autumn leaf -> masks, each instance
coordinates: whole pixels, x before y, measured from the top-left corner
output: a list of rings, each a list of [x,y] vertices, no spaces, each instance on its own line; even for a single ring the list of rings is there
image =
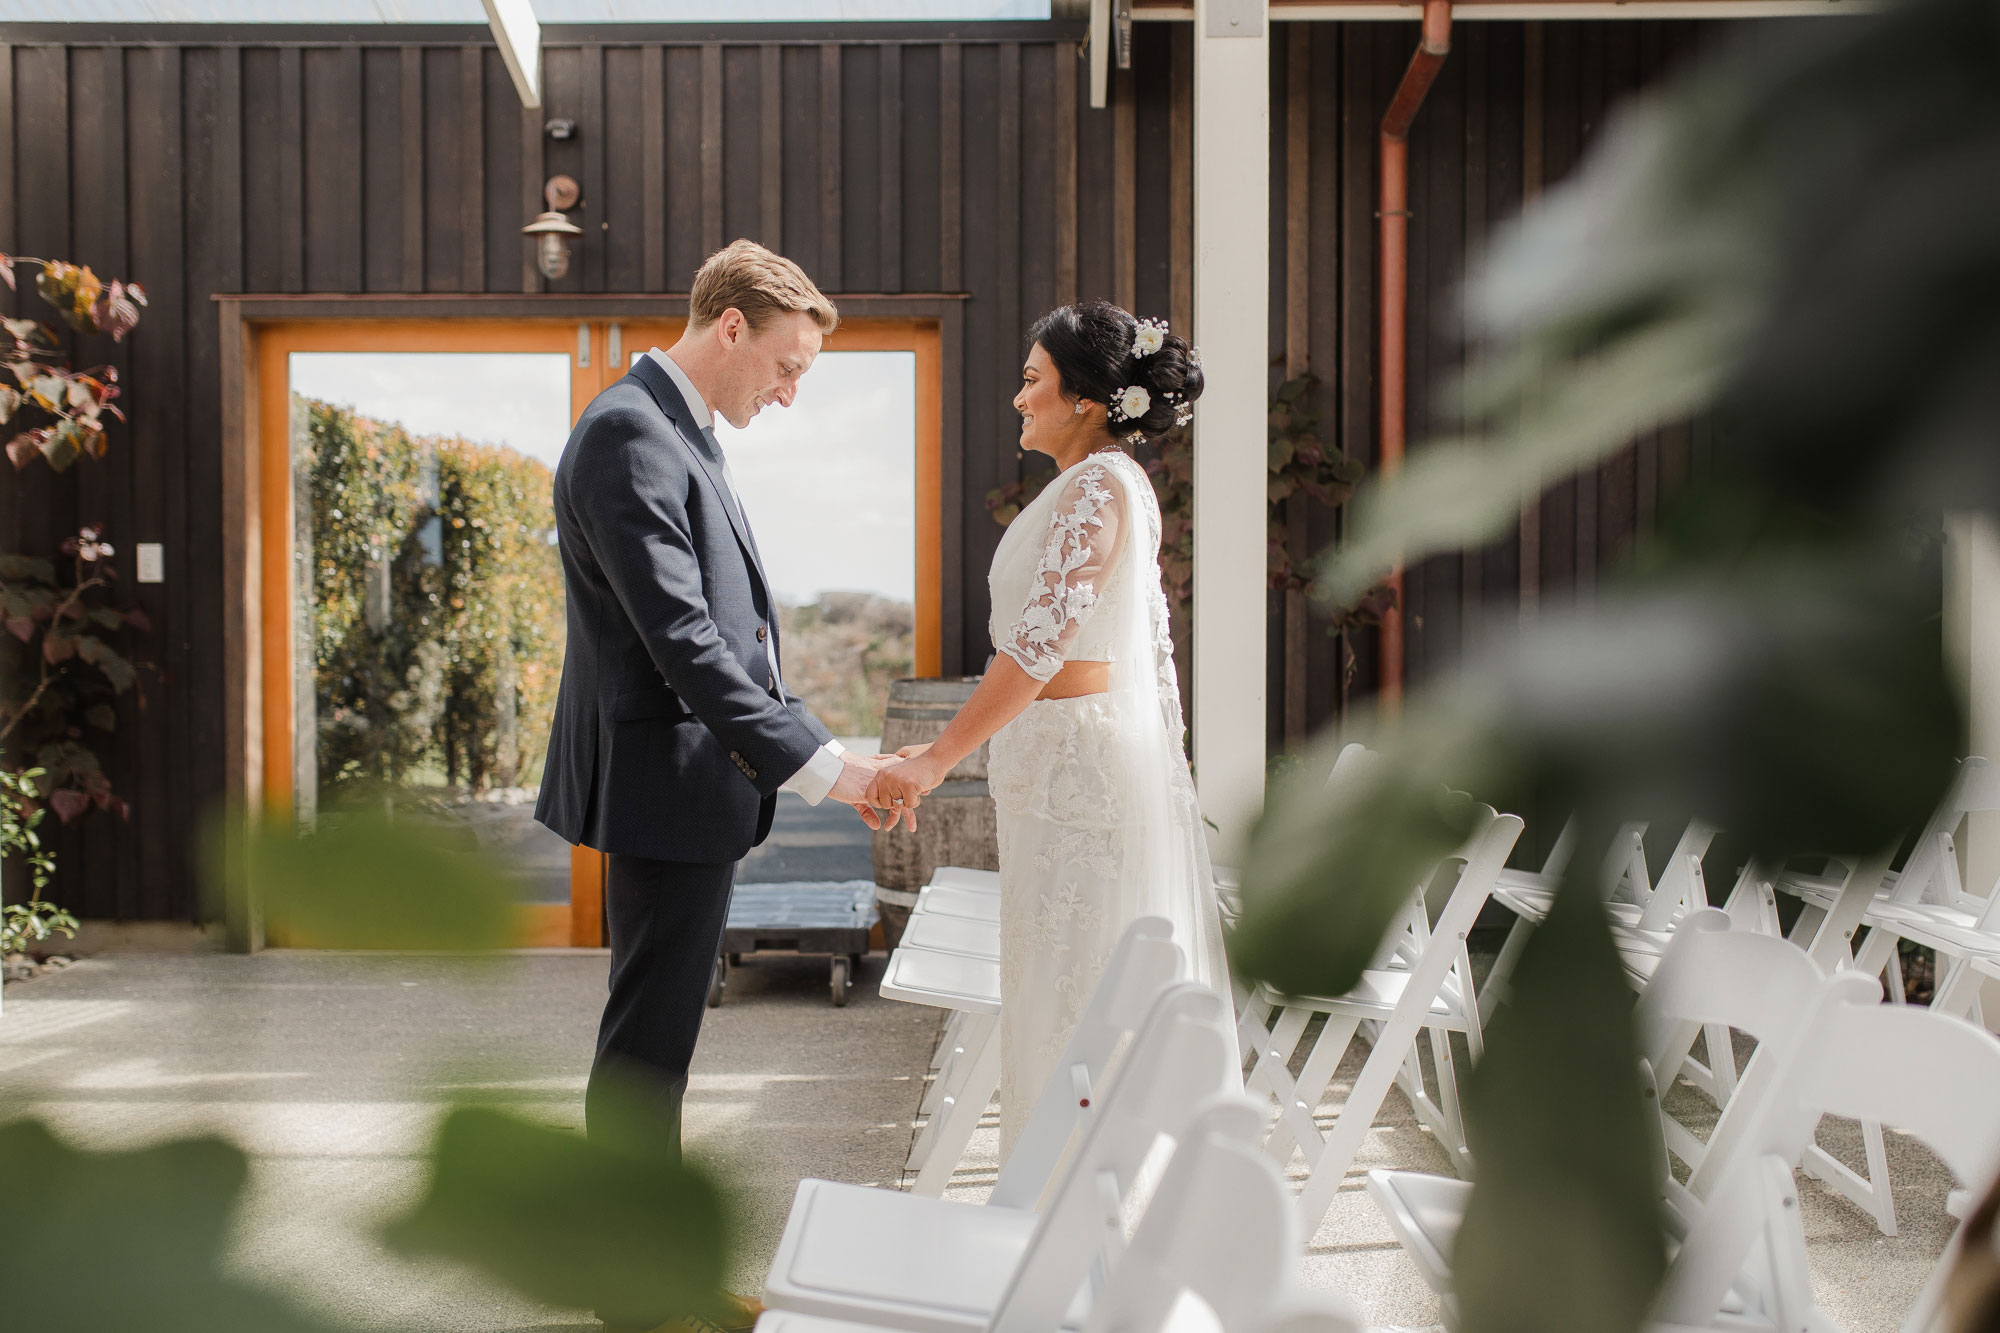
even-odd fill
[[[84,813],[90,808],[91,802],[84,794],[65,788],[53,791],[49,794],[48,801],[50,806],[56,813],[62,822],[67,823]]]

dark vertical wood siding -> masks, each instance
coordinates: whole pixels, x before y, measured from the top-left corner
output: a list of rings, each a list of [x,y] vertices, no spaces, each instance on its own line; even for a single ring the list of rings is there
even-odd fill
[[[1095,110],[1072,42],[965,39],[892,42],[566,45],[545,53],[545,108],[524,114],[496,51],[478,43],[0,45],[0,251],[75,259],[147,284],[152,303],[135,338],[77,353],[119,364],[134,423],[115,430],[112,456],[59,477],[37,468],[0,481],[0,549],[50,550],[82,521],[106,520],[123,562],[137,541],[165,543],[167,582],[128,589],[154,620],[145,706],[127,705],[108,762],[134,805],[130,830],[58,830],[64,900],[89,918],[198,918],[194,839],[222,781],[218,292],[681,292],[707,249],[740,235],[779,245],[833,292],[965,292],[963,371],[945,396],[962,413],[963,456],[945,461],[958,521],[947,553],[946,670],[979,670],[987,659],[985,569],[1000,532],[986,512],[987,491],[1022,474],[1011,403],[1026,324],[1060,299],[1131,294],[1140,313],[1166,315],[1186,294],[1187,169],[1173,153],[1186,131],[1188,25],[1147,23],[1136,28],[1132,71],[1113,74],[1114,109]],[[1525,133],[1524,25],[1466,22],[1412,140],[1412,437],[1436,426],[1427,391],[1456,363],[1443,303],[1478,240],[1523,197],[1527,161],[1548,181],[1568,171],[1619,96],[1658,77],[1702,37],[1695,24],[1544,24],[1539,140]],[[1358,459],[1374,458],[1374,126],[1415,39],[1414,23],[1277,24],[1273,57],[1273,264],[1284,265],[1288,44],[1307,43],[1305,218],[1310,310],[1289,322],[1284,273],[1273,272],[1273,355],[1283,360],[1285,328],[1304,328],[1326,434]],[[1700,428],[1667,428],[1541,505],[1539,586],[1563,597],[1618,551],[1708,447]],[[1460,649],[1469,600],[1515,595],[1520,549],[1513,541],[1411,571],[1410,660],[1415,674],[1434,671]],[[1273,631],[1272,732],[1280,734],[1286,671],[1304,671],[1313,728],[1374,686],[1372,636],[1336,640],[1313,626],[1295,663]],[[543,285],[519,232],[558,171],[582,183],[579,253],[564,279]],[[1338,538],[1338,515],[1307,508],[1302,527],[1314,550]],[[554,117],[577,123],[566,141],[541,133]],[[39,303],[0,292],[0,308],[26,311]]]

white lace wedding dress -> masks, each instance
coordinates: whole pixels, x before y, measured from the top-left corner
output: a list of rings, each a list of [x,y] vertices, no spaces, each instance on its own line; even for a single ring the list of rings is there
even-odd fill
[[[998,812],[1001,907],[1002,1154],[1008,1154],[1122,931],[1136,917],[1153,914],[1170,920],[1195,978],[1229,995],[1211,867],[1182,740],[1184,729],[1158,558],[1162,527],[1157,501],[1143,467],[1120,451],[1092,454],[1060,475],[1012,521],[997,550],[990,571],[993,645],[1038,680],[1050,680],[1066,661],[1110,661],[1112,686],[1104,693],[1035,702],[990,740],[989,779]]]

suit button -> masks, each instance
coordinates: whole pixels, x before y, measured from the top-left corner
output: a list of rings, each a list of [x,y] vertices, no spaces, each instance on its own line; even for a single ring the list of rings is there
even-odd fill
[[[766,641],[768,636],[768,632],[765,626],[760,625],[756,631],[756,637],[757,641],[762,642]]]

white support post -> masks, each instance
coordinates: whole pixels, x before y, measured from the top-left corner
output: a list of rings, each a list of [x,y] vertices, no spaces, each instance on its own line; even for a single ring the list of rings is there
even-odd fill
[[[1193,318],[1206,384],[1194,421],[1193,754],[1203,813],[1218,826],[1218,853],[1232,856],[1263,804],[1266,724],[1268,307],[1269,261],[1269,27],[1266,0],[1196,0],[1194,17]]]
[[[541,70],[540,26],[529,0],[483,0],[491,30],[525,110],[541,106],[539,87]]]
[[[1967,709],[1966,752],[2000,760],[2000,526],[1981,514],[1946,514],[1945,587],[1945,634],[1949,665]],[[2000,813],[1978,812],[1969,815],[1966,836],[1959,845],[1962,878],[1969,891],[1984,895],[2000,876]],[[1985,982],[1982,1008],[1990,1023],[2000,1023],[2000,982]]]

